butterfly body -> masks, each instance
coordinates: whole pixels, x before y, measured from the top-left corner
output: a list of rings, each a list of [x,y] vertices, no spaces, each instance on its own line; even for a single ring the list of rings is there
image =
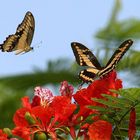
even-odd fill
[[[108,62],[105,67],[101,67],[101,66],[97,59],[94,55],[87,47],[80,43],[76,42],[71,43],[71,46],[75,56],[77,63],[81,66],[88,66],[88,68],[84,70],[80,71],[79,76],[79,78],[83,80],[83,82],[89,83],[87,82],[92,82],[98,77],[102,77],[106,75],[114,69],[116,69],[115,68],[117,64],[123,56],[128,49],[129,49],[133,42],[133,41],[129,39],[129,40],[124,41],[118,48],[114,53]]]
[[[9,35],[3,43],[4,44],[0,44],[0,49],[4,52],[9,52],[16,51],[16,54],[23,53],[23,52],[27,52],[33,49],[34,48],[30,47],[33,37],[34,33],[35,25],[35,21],[33,16],[31,12],[27,12],[22,22],[18,26],[15,34]]]

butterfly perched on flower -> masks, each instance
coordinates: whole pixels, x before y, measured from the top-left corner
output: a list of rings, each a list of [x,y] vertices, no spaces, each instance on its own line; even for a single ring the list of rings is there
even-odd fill
[[[133,43],[134,42],[130,39],[125,41],[118,47],[118,48],[114,53],[110,59],[109,60],[105,67],[101,67],[101,66],[94,54],[85,46],[83,44],[76,42],[72,42],[71,45],[72,49],[76,59],[77,63],[81,66],[88,66],[88,68],[81,71],[80,70],[79,77],[80,79],[87,83],[89,82],[93,82],[94,80],[97,76],[102,77],[106,75],[114,69],[116,69],[115,68],[117,64],[123,56],[125,53],[130,47]]]
[[[2,43],[4,44],[0,44],[0,48],[2,52],[9,52],[16,51],[16,54],[24,53],[28,52],[34,48],[30,47],[33,37],[35,28],[35,22],[34,17],[32,13],[28,11],[25,16],[22,22],[18,26],[16,30],[16,33],[8,36],[4,42]]]

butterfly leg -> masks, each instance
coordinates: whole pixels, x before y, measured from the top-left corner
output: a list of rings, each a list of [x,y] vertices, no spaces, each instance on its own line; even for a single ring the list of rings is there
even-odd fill
[[[82,87],[85,82],[83,80],[82,83],[78,86],[78,90],[81,90]]]

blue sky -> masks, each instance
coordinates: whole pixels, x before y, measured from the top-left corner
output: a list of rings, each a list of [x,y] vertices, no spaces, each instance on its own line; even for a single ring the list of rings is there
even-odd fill
[[[32,72],[34,67],[38,67],[43,70],[46,66],[46,62],[49,60],[55,60],[55,59],[67,57],[73,60],[75,59],[72,52],[71,48],[70,43],[74,41],[78,41],[85,44],[90,48],[94,46],[95,44],[94,34],[101,28],[106,24],[115,1],[113,0],[104,1],[94,0],[89,0],[85,1],[79,0],[34,0],[3,0],[1,1],[0,16],[1,20],[0,25],[0,43],[2,43],[9,34],[15,33],[18,24],[22,21],[24,16],[27,11],[31,11],[35,18],[36,25],[34,37],[31,47],[32,46],[34,47],[34,51],[21,55],[16,56],[14,53],[4,53],[0,52],[0,76],[13,74],[17,74],[29,72]],[[132,0],[134,1],[122,0],[123,8],[120,14],[120,19],[124,19],[132,17],[140,18],[140,1]],[[40,45],[39,42],[43,42]],[[36,47],[39,45],[41,47]]]

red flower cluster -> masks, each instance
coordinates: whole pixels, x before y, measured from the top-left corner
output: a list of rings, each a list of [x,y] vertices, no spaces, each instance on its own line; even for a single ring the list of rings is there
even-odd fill
[[[60,130],[64,128],[69,121],[72,115],[76,108],[76,105],[71,103],[71,101],[69,97],[66,96],[68,95],[62,96],[53,96],[50,90],[41,88],[42,87],[36,87],[35,90],[35,95],[32,103],[29,102],[29,98],[27,97],[22,98],[23,108],[17,110],[14,116],[14,119],[13,119],[16,126],[13,130],[13,134],[17,135],[26,140],[31,140],[32,137],[33,139],[38,132],[38,134],[42,133],[46,134],[46,137],[50,137],[54,140],[55,140],[60,136],[56,133],[60,128]],[[71,90],[68,91],[71,92]]]
[[[36,87],[34,91],[35,95],[31,103],[29,100],[29,97],[22,98],[22,103],[23,107],[17,110],[15,114],[13,119],[16,126],[12,131],[13,134],[25,140],[37,139],[41,139],[42,137],[46,140],[50,138],[53,140],[61,139],[64,135],[61,134],[69,134],[74,139],[82,138],[85,140],[110,140],[112,132],[112,125],[108,122],[104,120],[100,119],[100,112],[90,109],[86,106],[92,105],[93,106],[104,106],[92,100],[92,98],[97,98],[107,100],[101,94],[106,94],[111,95],[117,97],[117,95],[109,90],[113,89],[117,90],[122,87],[122,81],[116,78],[116,72],[113,71],[105,77],[101,79],[95,81],[86,88],[80,89],[74,94],[74,88],[65,81],[61,83],[60,91],[61,95],[59,96],[53,96],[52,92],[48,89],[44,89],[40,87]],[[91,115],[95,116],[91,118],[91,122],[89,123],[85,120]],[[72,102],[74,98],[75,102]]]
[[[85,136],[85,138],[92,140],[102,140],[102,139],[106,140],[110,140],[111,135],[112,131],[112,125],[108,122],[101,120],[100,119],[100,113],[95,110],[92,110],[87,107],[88,106],[90,105],[95,106],[103,106],[103,105],[96,102],[91,99],[94,98],[102,99],[106,100],[102,95],[102,94],[106,94],[111,95],[117,97],[117,94],[111,92],[110,89],[118,90],[118,89],[122,88],[122,84],[121,80],[117,79],[116,76],[116,72],[114,71],[110,73],[105,77],[101,79],[95,81],[86,88],[77,91],[75,95],[73,95],[74,98],[79,107],[79,111],[78,112],[75,116],[75,120],[79,122],[76,123],[80,123],[82,122],[90,115],[95,114],[96,117],[93,117],[93,122],[91,125],[87,124],[82,127],[81,126],[81,131]],[[88,130],[88,132],[84,131],[87,130]],[[81,135],[80,133],[79,135]],[[80,119],[81,118],[83,119]]]

